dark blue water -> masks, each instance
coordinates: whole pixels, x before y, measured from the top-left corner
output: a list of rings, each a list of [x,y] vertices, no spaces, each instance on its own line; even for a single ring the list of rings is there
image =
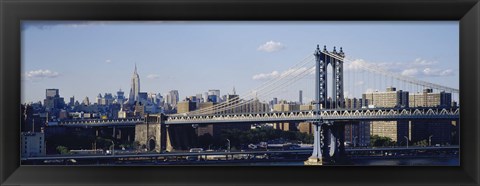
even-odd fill
[[[374,158],[366,158],[352,159],[350,164],[346,165],[353,166],[460,166],[459,157],[435,157],[433,158]],[[239,163],[234,165],[247,166],[304,166],[304,161],[288,161],[286,162],[265,162],[243,163]]]

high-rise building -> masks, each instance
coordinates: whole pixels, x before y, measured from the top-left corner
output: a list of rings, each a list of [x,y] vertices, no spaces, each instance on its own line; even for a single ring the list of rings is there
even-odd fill
[[[431,145],[436,144],[455,144],[458,139],[458,123],[455,121],[424,120],[423,120],[416,121],[411,121],[410,124],[412,132],[411,138],[411,142],[416,143],[414,142],[425,141]],[[452,97],[451,93],[441,92],[434,93],[432,89],[424,89],[422,93],[412,94],[410,95],[409,102],[410,107],[452,107]]]
[[[344,132],[345,138],[345,142],[349,145],[356,147],[362,146],[362,147],[371,145],[370,144],[370,123],[365,121],[361,121],[357,122],[351,123],[346,123],[345,126],[345,134]]]
[[[139,101],[140,85],[140,80],[139,76],[137,72],[137,66],[135,65],[134,73],[133,73],[131,81],[131,86],[129,98],[129,103],[133,104],[135,101]]]
[[[211,102],[215,103],[219,102],[218,96],[214,95],[208,95],[207,102]]]
[[[274,105],[273,110],[274,111],[278,112],[282,112],[299,111],[300,109],[300,105],[296,103],[288,103],[287,101],[283,100],[282,99],[279,103]],[[278,129],[286,131],[294,130],[298,130],[297,129],[294,123],[275,123],[274,125],[274,129]]]
[[[50,98],[59,97],[59,89],[46,89],[46,98]]]
[[[103,97],[100,92],[97,97],[97,103],[98,105],[102,105],[102,101]]]
[[[21,134],[21,156],[24,157],[45,156],[46,154],[45,140],[45,136],[43,132],[24,132],[22,133]]]
[[[302,90],[299,90],[299,103],[300,105],[303,104],[303,100],[301,99],[303,99],[303,95],[301,94],[303,94]]]
[[[364,93],[362,96],[362,100],[358,101],[361,107],[373,107],[390,108],[401,107],[401,108],[409,106],[409,92],[400,90],[398,90],[394,87],[388,87],[385,92],[376,92]],[[370,124],[370,135],[372,136],[377,135],[381,137],[387,137],[391,139],[399,145],[405,146],[407,142],[411,140],[411,128],[407,121],[371,121]],[[355,108],[355,104],[353,100],[348,106],[351,108]],[[351,139],[349,140],[356,143],[361,141],[353,141],[359,139]],[[358,129],[366,128],[368,127],[361,127]],[[353,129],[356,128],[352,125]],[[355,132],[351,133],[355,135]]]
[[[46,97],[44,100],[44,105],[47,111],[49,111],[49,112],[63,108],[65,105],[64,98],[59,96],[59,89],[46,89]]]
[[[447,93],[443,91],[442,92],[434,93],[432,89],[424,89],[422,93],[412,94],[409,97],[409,103],[410,107],[451,107],[452,105],[452,95],[451,93]]]
[[[177,106],[177,113],[186,113],[192,111],[196,109],[196,102],[191,101],[193,100],[187,99],[186,100],[178,103]]]
[[[392,87],[388,87],[390,88],[387,88],[386,92],[376,92],[364,93],[362,96],[363,100],[367,101],[369,106],[376,107],[392,108],[395,107],[408,107],[409,105],[409,93],[405,91],[400,90],[396,90],[396,88]]]
[[[374,121],[370,122],[370,135],[372,136],[377,135],[381,137],[387,137],[391,139],[399,145],[404,146],[406,146],[407,141],[407,137],[410,142],[412,138],[411,133],[411,126],[408,121]]]
[[[123,104],[125,100],[124,93],[120,88],[118,92],[117,90],[116,102],[120,104]]]
[[[199,101],[201,103],[205,101],[203,98],[202,94],[200,93],[201,94],[196,94],[196,97]]]
[[[156,105],[160,105],[160,99],[161,95],[160,94],[152,93],[148,93],[148,99],[147,101],[152,104]]]
[[[74,106],[75,104],[75,99],[73,95],[71,98],[70,96],[70,100],[68,106]]]
[[[217,99],[216,102],[221,102],[220,97],[221,99],[220,90],[216,89],[212,89],[210,90],[209,90],[207,94],[208,96],[213,95],[215,95]]]
[[[138,100],[136,101],[139,101],[143,103],[146,103],[148,100],[148,96],[147,92],[139,92]]]
[[[114,100],[114,98],[112,94],[110,93],[105,93],[103,98],[102,101],[102,105],[109,105],[113,104]]]
[[[83,105],[90,105],[90,102],[88,97],[85,97],[83,101],[82,102]]]
[[[144,117],[145,111],[145,105],[143,103],[139,102],[135,102],[135,106],[134,115],[138,117]]]
[[[172,107],[176,107],[176,106],[179,101],[179,95],[178,90],[173,90],[169,91],[169,92],[167,96],[167,103],[169,103]]]

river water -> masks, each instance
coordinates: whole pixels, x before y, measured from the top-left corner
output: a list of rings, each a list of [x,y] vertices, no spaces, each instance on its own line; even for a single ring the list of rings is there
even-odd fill
[[[351,163],[347,164],[349,166],[459,166],[460,162],[458,157],[439,157],[423,158],[425,157],[419,158],[412,157],[410,158],[357,158],[351,159]],[[305,162],[301,161],[287,161],[285,162],[262,162],[244,163],[232,164],[230,165],[249,166],[303,166]]]

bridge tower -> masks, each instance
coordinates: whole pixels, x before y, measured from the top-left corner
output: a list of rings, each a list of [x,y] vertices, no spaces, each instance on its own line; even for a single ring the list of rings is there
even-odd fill
[[[335,46],[332,52],[328,52],[325,45],[323,50],[320,49],[318,44],[314,53],[316,65],[315,80],[315,94],[316,98],[315,103],[315,112],[317,116],[316,120],[313,121],[314,135],[314,144],[312,156],[304,163],[309,164],[313,164],[322,165],[324,159],[330,159],[330,157],[337,157],[342,154],[344,154],[343,139],[344,139],[342,131],[344,125],[334,125],[332,121],[324,121],[320,114],[322,109],[328,108],[337,109],[344,108],[344,98],[343,75],[343,59],[345,56],[341,47],[339,52],[337,52]],[[332,65],[333,79],[333,93],[331,101],[328,98],[328,86],[327,82],[328,78],[327,69],[328,65]]]

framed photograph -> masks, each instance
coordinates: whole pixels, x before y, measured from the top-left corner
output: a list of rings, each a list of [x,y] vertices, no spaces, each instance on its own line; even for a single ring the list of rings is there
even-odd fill
[[[480,6],[477,1],[420,2],[412,0],[387,2],[270,1],[254,2],[206,1],[202,2],[130,1],[1,2],[2,15],[1,102],[1,183],[7,185],[44,184],[159,184],[227,184],[252,185],[265,184],[322,185],[397,184],[474,185],[479,183],[478,136],[478,54]]]

